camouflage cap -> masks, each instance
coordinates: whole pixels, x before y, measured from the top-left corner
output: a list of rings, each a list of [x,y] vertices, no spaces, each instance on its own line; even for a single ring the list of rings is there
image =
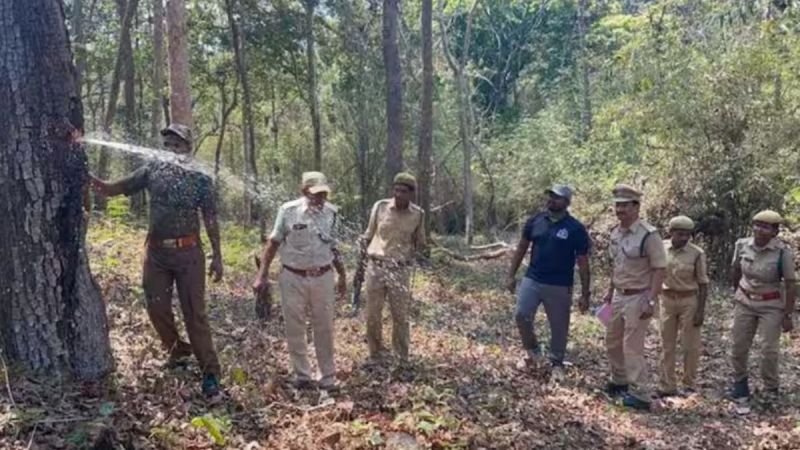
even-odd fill
[[[573,190],[567,185],[559,184],[555,184],[544,192],[547,194],[553,194],[559,197],[566,198],[564,199],[571,200],[573,195]]]
[[[192,144],[192,136],[191,129],[184,125],[176,123],[171,123],[169,126],[161,130],[161,135],[165,136],[168,134],[173,134],[177,136],[186,142]]]
[[[394,176],[393,184],[399,184],[404,185],[412,189],[417,189],[417,182],[415,177],[411,174],[407,172],[401,172]]]
[[[641,191],[630,185],[626,184],[618,184],[612,189],[613,201],[615,203],[640,202],[643,195]]]
[[[694,231],[695,225],[691,218],[684,215],[680,215],[672,218],[669,222],[669,230],[679,230]]]
[[[753,218],[753,222],[761,222],[774,225],[779,225],[783,223],[783,219],[780,214],[772,210],[763,210],[756,214]]]
[[[326,176],[322,173],[317,171],[311,171],[302,173],[302,187],[308,190],[309,193],[314,194],[325,192],[329,193],[331,190],[328,184]]]

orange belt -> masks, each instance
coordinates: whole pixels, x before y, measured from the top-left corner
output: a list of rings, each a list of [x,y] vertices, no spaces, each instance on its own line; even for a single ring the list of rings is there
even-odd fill
[[[742,292],[749,300],[754,301],[765,301],[776,300],[781,299],[781,295],[780,291],[775,291],[761,294],[757,293],[749,292],[740,285],[739,288]]]
[[[148,238],[147,241],[147,245],[154,248],[185,248],[194,247],[198,245],[200,241],[198,234],[194,234],[171,239],[155,240]]]
[[[686,298],[695,295],[697,292],[697,290],[663,290],[664,295],[668,297],[677,298],[681,299],[682,298]]]

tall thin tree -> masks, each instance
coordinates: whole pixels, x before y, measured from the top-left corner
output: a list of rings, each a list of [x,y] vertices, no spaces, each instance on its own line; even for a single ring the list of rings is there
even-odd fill
[[[423,63],[421,109],[418,157],[419,199],[421,205],[426,214],[426,222],[425,227],[426,233],[430,233],[431,177],[433,164],[432,155],[433,129],[433,75],[434,77],[432,42],[432,0],[422,0],[421,26],[422,34],[422,65]]]
[[[318,88],[316,56],[314,28],[314,21],[315,9],[319,0],[304,0],[305,11],[306,45],[307,72],[308,82],[308,100],[312,124],[313,134],[314,155],[313,166],[315,170],[322,170],[322,148],[320,111]]]
[[[387,180],[387,186],[391,186],[393,178],[397,173],[403,170],[403,149],[404,137],[403,114],[403,85],[401,61],[398,44],[399,12],[399,0],[383,0],[382,26],[383,56],[386,75],[386,120],[387,130],[385,175]]]
[[[171,121],[193,128],[191,93],[190,70],[187,37],[185,0],[168,0],[166,12],[168,39],[168,55],[169,59],[170,115]]]

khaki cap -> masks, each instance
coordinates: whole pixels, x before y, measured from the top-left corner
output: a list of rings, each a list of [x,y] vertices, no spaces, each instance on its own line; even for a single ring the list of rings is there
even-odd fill
[[[191,144],[192,140],[192,136],[191,129],[184,125],[175,123],[171,123],[169,126],[161,130],[161,135],[164,136],[168,134],[173,134],[177,136],[186,142]]]
[[[672,218],[669,222],[669,230],[681,230],[694,231],[695,225],[691,218],[681,215]]]
[[[393,183],[398,184],[404,185],[410,188],[415,190],[417,187],[417,182],[415,177],[411,174],[407,172],[401,172],[394,176]]]
[[[769,224],[778,225],[782,224],[783,220],[782,216],[778,213],[772,210],[763,210],[755,215],[752,220],[755,222],[761,222]]]
[[[304,172],[302,175],[302,187],[308,190],[309,193],[314,194],[325,192],[329,193],[331,190],[328,184],[326,177],[322,172],[312,171],[310,172]]]
[[[553,186],[545,191],[546,195],[551,193],[559,197],[566,198],[564,199],[571,200],[574,192],[572,190],[569,186],[561,184],[554,184]]]
[[[632,186],[625,184],[618,184],[612,189],[613,201],[615,203],[640,202],[642,197],[642,192]]]

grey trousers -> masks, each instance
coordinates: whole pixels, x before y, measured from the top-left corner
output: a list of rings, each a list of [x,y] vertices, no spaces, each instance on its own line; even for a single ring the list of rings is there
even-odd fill
[[[572,287],[551,285],[540,283],[528,277],[524,277],[517,291],[517,304],[515,318],[519,331],[523,347],[529,350],[538,351],[539,347],[534,330],[534,318],[540,304],[544,305],[546,315],[551,329],[550,356],[551,362],[555,365],[562,364],[565,356],[568,336],[572,296]]]

